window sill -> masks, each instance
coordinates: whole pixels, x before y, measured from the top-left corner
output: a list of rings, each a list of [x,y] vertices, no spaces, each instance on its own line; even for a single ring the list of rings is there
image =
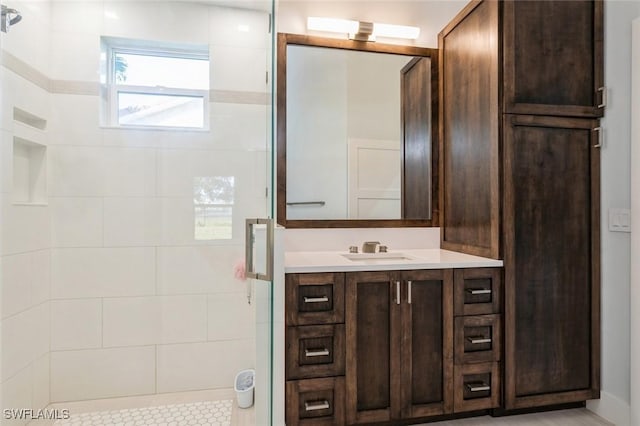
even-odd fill
[[[146,126],[123,126],[103,125],[99,126],[101,129],[118,130],[128,131],[132,130],[139,131],[137,130],[152,131],[181,132],[207,133],[211,131],[209,128],[205,128],[177,127]]]

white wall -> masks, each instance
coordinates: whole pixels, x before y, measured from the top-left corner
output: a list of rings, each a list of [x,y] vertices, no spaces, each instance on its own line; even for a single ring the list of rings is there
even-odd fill
[[[25,205],[16,203],[13,177],[14,161],[13,139],[16,134],[43,144],[47,143],[48,132],[35,129],[14,122],[13,113],[15,107],[50,121],[50,94],[35,83],[50,69],[47,36],[49,29],[50,3],[46,1],[34,3],[11,1],[7,6],[20,10],[24,21],[11,28],[9,34],[0,34],[0,42],[3,61],[0,71],[1,110],[0,129],[0,318],[1,335],[0,358],[1,407],[41,409],[49,403],[49,372],[50,248],[50,235],[49,207],[45,205]],[[16,64],[22,64],[22,69],[30,71],[27,79],[14,72]],[[25,424],[27,420],[3,420],[2,424],[17,425]],[[35,27],[31,32],[24,22],[31,22]]]
[[[605,5],[605,83],[608,89],[609,99],[602,123],[606,129],[606,142],[601,154],[602,178],[601,192],[602,218],[602,399],[588,406],[599,414],[621,425],[629,424],[630,379],[629,324],[630,318],[629,303],[630,239],[629,234],[608,231],[608,208],[630,208],[630,139],[631,117],[630,111],[631,73],[631,21],[640,14],[640,1],[607,1]]]
[[[631,372],[630,376],[631,386],[630,392],[631,410],[631,425],[640,424],[640,284],[640,263],[636,261],[631,264]],[[632,124],[631,171],[631,194],[632,226],[636,229],[632,229],[631,238],[631,258],[640,259],[640,129],[640,121],[634,120]],[[634,118],[640,114],[640,18],[636,18],[633,22],[632,63],[632,108],[631,113]]]

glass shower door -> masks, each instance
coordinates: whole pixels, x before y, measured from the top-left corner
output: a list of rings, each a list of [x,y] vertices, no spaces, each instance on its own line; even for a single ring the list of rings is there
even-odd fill
[[[272,218],[273,146],[272,105],[273,1],[235,2],[232,8],[221,4],[231,2],[107,0],[3,0],[3,4],[22,13],[22,20],[0,35],[1,118],[0,123],[0,254],[0,306],[1,409],[16,409],[2,423],[24,425],[42,409],[92,425],[90,413],[153,408],[158,416],[167,405],[191,410],[191,403],[216,401],[225,419],[260,426],[272,424],[272,281],[263,281],[266,265],[254,270],[261,274],[254,279],[245,276],[245,218]],[[256,369],[254,407],[238,408],[234,386],[237,372]],[[254,259],[265,264],[266,230],[256,229]],[[191,71],[175,71],[183,65]]]

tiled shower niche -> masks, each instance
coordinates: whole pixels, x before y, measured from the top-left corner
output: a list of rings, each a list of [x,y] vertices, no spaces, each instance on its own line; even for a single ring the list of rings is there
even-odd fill
[[[44,143],[44,131],[46,127],[46,120],[40,118],[18,108],[14,108],[13,166],[13,179],[12,196],[14,204],[41,205],[47,205],[46,164],[47,147]]]

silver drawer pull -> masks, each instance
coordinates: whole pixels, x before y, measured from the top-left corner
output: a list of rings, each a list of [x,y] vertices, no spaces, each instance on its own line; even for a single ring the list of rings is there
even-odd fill
[[[493,290],[489,289],[466,289],[466,291],[470,294],[474,295],[491,294]]]
[[[601,87],[597,89],[597,92],[601,92],[602,94],[601,100],[602,99],[601,103],[597,105],[597,108],[602,108],[606,107],[607,103],[607,92],[606,87]]]
[[[316,350],[305,349],[305,357],[316,357],[327,356],[331,353],[328,349],[324,348]]]
[[[475,392],[490,391],[491,387],[482,381],[481,383],[467,383],[466,385],[470,392]]]
[[[467,339],[470,343],[475,344],[480,344],[491,343],[493,339],[489,338],[485,338],[480,336],[469,336],[471,337],[467,337]]]
[[[305,402],[305,411],[315,411],[328,409],[330,406],[329,402],[326,400],[322,400],[324,401],[310,402]]]
[[[321,297],[304,297],[304,303],[324,303],[329,301],[329,299],[327,296],[323,296]]]

